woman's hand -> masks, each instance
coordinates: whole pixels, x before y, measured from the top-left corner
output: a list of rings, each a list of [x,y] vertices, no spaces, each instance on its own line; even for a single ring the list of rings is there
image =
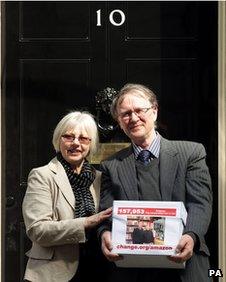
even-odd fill
[[[98,213],[93,215],[86,218],[85,223],[85,229],[89,229],[94,227],[101,223],[103,221],[110,217],[112,214],[112,208],[108,208],[108,209],[102,211]]]

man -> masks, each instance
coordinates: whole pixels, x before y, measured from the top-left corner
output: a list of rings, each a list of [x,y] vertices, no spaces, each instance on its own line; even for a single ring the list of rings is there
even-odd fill
[[[151,228],[150,224],[146,224],[143,234],[143,243],[148,244],[152,243],[153,245],[154,241],[154,237],[153,232]]]
[[[100,206],[101,210],[112,206],[114,200],[139,200],[162,201],[183,201],[188,214],[187,221],[183,234],[177,247],[178,254],[168,258],[176,262],[186,262],[185,270],[167,269],[145,269],[117,268],[112,262],[111,270],[107,281],[118,281],[142,282],[161,281],[203,282],[212,281],[208,277],[209,260],[208,260],[209,252],[204,239],[210,222],[212,209],[212,196],[210,175],[205,161],[206,155],[203,145],[194,142],[178,141],[170,141],[162,137],[155,129],[158,111],[158,104],[155,94],[145,86],[137,84],[126,84],[120,91],[112,104],[111,113],[127,136],[131,139],[131,146],[117,153],[102,163],[102,181]],[[111,237],[111,224],[109,220],[101,224],[98,231],[101,238],[103,255],[111,262],[122,259],[120,255],[111,253],[112,246]]]
[[[132,240],[133,244],[143,244],[145,239],[144,236],[145,238],[144,234],[145,234],[143,227],[143,222],[144,221],[140,220],[138,222],[138,227],[135,227],[132,233]]]

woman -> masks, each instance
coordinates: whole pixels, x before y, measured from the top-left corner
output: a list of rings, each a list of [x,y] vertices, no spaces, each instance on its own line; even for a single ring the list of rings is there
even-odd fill
[[[98,131],[94,120],[89,113],[76,111],[68,114],[58,123],[55,129],[52,142],[56,152],[56,157],[45,166],[33,169],[30,173],[28,179],[28,185],[23,204],[23,215],[27,234],[32,242],[32,248],[27,254],[29,258],[24,278],[28,281],[51,281],[62,282],[70,281],[75,274],[78,267],[79,257],[79,245],[84,245],[91,230],[104,220],[111,216],[112,211],[111,208],[96,214],[99,202],[100,180],[100,173],[88,163],[87,158],[96,152],[98,144]],[[78,281],[75,277],[73,281]]]

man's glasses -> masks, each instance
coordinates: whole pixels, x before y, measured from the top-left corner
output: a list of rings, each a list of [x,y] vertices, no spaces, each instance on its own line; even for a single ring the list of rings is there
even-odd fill
[[[133,111],[127,111],[123,113],[122,113],[118,115],[122,118],[121,119],[125,121],[130,119],[133,113],[138,117],[141,118],[145,117],[145,114],[152,108],[154,107],[149,107],[147,108],[138,108]]]
[[[90,142],[92,140],[88,137],[81,136],[75,137],[76,136],[72,134],[68,135],[70,134],[65,134],[61,136],[64,142],[72,142],[70,143],[74,142],[75,138],[76,139],[81,143],[79,144],[83,144],[88,145]]]

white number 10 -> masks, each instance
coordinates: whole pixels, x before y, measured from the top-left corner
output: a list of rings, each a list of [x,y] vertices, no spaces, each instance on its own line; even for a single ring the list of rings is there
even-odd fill
[[[115,26],[119,26],[123,24],[125,21],[125,14],[120,10],[117,9],[112,11],[111,12],[109,15],[109,20],[111,24]],[[97,15],[97,26],[101,26],[101,9],[100,9],[96,11]],[[121,17],[121,21],[117,23],[116,21],[115,23],[114,17],[113,19],[115,13],[119,13]]]

